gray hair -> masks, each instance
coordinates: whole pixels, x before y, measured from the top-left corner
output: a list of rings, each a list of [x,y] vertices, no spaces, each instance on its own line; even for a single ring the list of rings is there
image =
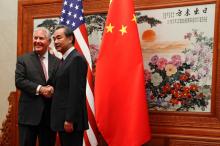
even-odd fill
[[[46,36],[50,41],[51,37],[51,34],[49,30],[45,27],[38,27],[35,29],[34,30],[33,34],[37,31],[41,30],[45,32]]]

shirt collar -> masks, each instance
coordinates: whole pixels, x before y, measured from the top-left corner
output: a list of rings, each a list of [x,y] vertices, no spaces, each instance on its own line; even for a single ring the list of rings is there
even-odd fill
[[[67,50],[63,55],[62,58],[65,60],[67,57],[75,48],[73,46]]]
[[[47,51],[41,56],[39,56],[39,57],[47,60],[48,58],[48,51]]]
[[[47,50],[43,56],[45,59],[48,59],[48,52]]]

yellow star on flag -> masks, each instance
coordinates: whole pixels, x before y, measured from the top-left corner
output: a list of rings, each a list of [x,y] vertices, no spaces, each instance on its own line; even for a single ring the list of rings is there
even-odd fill
[[[110,4],[111,6],[111,4],[113,0],[110,0],[109,6]]]
[[[110,32],[112,33],[112,31],[114,27],[114,26],[111,25],[111,22],[107,27],[106,25],[107,33]]]
[[[133,20],[136,24],[136,17],[134,13],[133,15],[132,22]]]
[[[127,26],[122,25],[121,29],[119,30],[122,34],[123,36],[125,32],[126,34],[127,32],[126,28],[127,30]]]

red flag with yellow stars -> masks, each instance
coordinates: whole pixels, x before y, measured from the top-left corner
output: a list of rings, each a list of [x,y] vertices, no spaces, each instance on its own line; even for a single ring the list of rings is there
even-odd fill
[[[100,131],[109,146],[139,146],[147,142],[150,138],[150,132],[147,102],[144,83],[144,72],[142,55],[133,5],[133,0],[111,0],[110,2],[108,14],[104,34],[96,67],[95,92],[95,115],[97,124]]]

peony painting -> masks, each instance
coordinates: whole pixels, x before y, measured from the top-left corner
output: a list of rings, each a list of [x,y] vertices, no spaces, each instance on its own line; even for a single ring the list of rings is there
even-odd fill
[[[141,15],[147,15],[162,22],[155,26],[139,24],[139,32],[143,54],[143,58],[145,66],[145,75],[146,91],[150,110],[165,111],[171,111],[210,112],[211,108],[212,75],[213,53],[214,22],[215,12],[215,4],[209,4],[207,5],[199,5],[155,10],[141,11]]]

